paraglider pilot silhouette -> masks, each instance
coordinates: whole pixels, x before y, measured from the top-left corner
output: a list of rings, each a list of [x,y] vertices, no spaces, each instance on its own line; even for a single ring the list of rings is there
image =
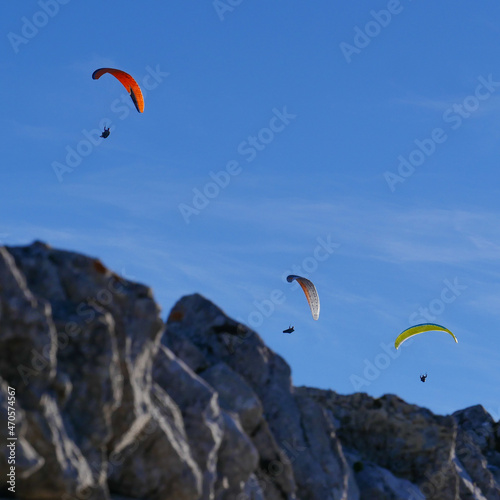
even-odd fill
[[[427,377],[427,373],[424,375],[420,375],[420,380],[423,382],[425,382]]]
[[[139,86],[132,76],[125,72],[124,71],[112,68],[100,68],[93,72],[92,79],[97,80],[104,74],[110,74],[116,78],[127,90],[137,111],[141,114],[144,110],[144,100],[142,92]],[[100,137],[103,138],[107,138],[110,134],[110,129],[105,127],[104,130]]]
[[[292,334],[290,333],[294,332],[294,327],[290,325],[288,329],[283,330],[283,334],[284,333]]]

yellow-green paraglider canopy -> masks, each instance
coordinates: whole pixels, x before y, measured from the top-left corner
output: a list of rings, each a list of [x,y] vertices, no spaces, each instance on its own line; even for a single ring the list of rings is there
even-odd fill
[[[398,336],[395,341],[395,348],[398,349],[403,342],[412,337],[421,333],[429,331],[443,331],[448,333],[452,336],[456,343],[458,343],[458,340],[455,336],[450,330],[443,326],[436,324],[430,323],[426,323],[413,326],[405,330],[400,334]]]

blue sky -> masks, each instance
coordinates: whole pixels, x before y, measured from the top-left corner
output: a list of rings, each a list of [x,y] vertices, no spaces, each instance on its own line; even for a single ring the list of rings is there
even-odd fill
[[[0,188],[0,239],[7,245],[26,245],[37,239],[56,247],[99,257],[106,265],[127,278],[151,285],[165,316],[182,295],[200,292],[229,314],[254,328],[291,366],[294,384],[332,389],[343,394],[361,391],[377,397],[389,392],[443,415],[479,402],[499,420],[500,246],[500,196],[498,167],[500,155],[500,5],[492,0],[456,4],[405,0],[343,2],[255,1],[156,2],[142,8],[135,2],[44,0],[5,3],[2,7],[2,96],[3,164]],[[145,112],[138,115],[122,86],[108,74],[94,82],[91,72],[104,65],[129,71],[145,90]],[[429,321],[445,325],[458,336],[458,345],[444,333],[427,333],[394,351],[393,339],[409,325]],[[289,271],[306,276],[315,282],[322,302],[319,321],[313,321],[301,290],[283,280]],[[112,126],[109,139],[97,138],[104,124]],[[291,324],[296,328],[292,335],[280,333]],[[429,373],[425,385],[418,380],[421,372]]]

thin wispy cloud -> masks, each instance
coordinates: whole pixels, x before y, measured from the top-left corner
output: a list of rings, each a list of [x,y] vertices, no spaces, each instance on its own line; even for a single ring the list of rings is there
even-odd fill
[[[458,94],[444,98],[421,96],[414,95],[405,98],[401,97],[394,100],[395,103],[415,108],[419,108],[444,113],[457,105],[462,105],[464,100],[469,94],[465,93],[460,95]],[[477,108],[466,118],[477,119],[489,116],[496,116],[500,110],[500,96],[492,95],[489,99],[479,102]],[[471,92],[473,93],[474,89],[478,82],[471,84]],[[500,72],[498,78],[500,81]],[[436,126],[440,125],[437,122]]]
[[[59,142],[61,137],[61,131],[57,127],[49,126],[37,126],[28,124],[24,124],[17,121],[12,122],[12,128],[18,136],[28,140],[42,141]]]
[[[251,203],[233,201],[220,204],[213,209],[212,215],[224,219],[239,220],[243,224],[258,225],[267,232],[277,231],[283,234],[318,235],[330,232],[347,251],[393,262],[413,261],[457,264],[462,262],[500,258],[500,230],[497,223],[500,214],[476,210],[432,208],[428,209],[396,208],[384,204],[348,199],[336,203],[300,202],[289,205],[288,200],[277,199],[262,202],[258,214]]]

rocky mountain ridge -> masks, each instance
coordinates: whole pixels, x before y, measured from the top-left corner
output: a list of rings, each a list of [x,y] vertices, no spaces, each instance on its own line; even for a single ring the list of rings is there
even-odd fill
[[[292,385],[290,368],[282,358],[267,347],[257,333],[225,315],[221,309],[197,293],[178,300],[164,323],[149,287],[125,280],[105,267],[98,259],[52,248],[40,241],[25,247],[0,247],[0,408],[3,416],[0,431],[3,443],[16,443],[0,455],[0,496],[34,500],[88,499],[217,500],[299,500],[500,499],[500,425],[479,405],[442,417],[390,395],[375,399],[365,394],[339,395],[334,392]],[[15,474],[8,476],[14,459]]]

